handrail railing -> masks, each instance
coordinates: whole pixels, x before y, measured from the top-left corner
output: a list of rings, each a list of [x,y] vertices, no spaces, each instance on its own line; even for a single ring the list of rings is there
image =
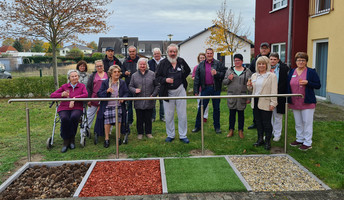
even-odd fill
[[[20,102],[26,102],[26,113],[27,135],[28,161],[31,162],[31,150],[30,129],[30,125],[29,110],[27,102],[40,102],[63,101],[100,101],[131,100],[135,101],[144,100],[167,100],[190,99],[201,99],[202,103],[201,104],[201,116],[203,116],[203,99],[218,99],[239,98],[272,97],[286,97],[285,110],[285,134],[284,151],[285,154],[287,150],[286,148],[287,146],[287,136],[288,114],[288,102],[286,98],[296,96],[304,96],[301,94],[272,94],[270,95],[232,95],[210,96],[189,96],[167,97],[132,97],[110,98],[43,98],[21,99],[10,99],[7,103]],[[119,135],[119,129],[116,125],[116,158],[119,159],[119,145],[118,141]],[[201,129],[202,151],[202,155],[204,155],[204,139],[203,120],[201,120]],[[116,105],[116,124],[118,124],[118,108]]]

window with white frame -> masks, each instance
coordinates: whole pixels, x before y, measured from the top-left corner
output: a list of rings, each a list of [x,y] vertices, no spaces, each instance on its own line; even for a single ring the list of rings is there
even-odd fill
[[[274,52],[278,53],[281,61],[284,62],[286,61],[286,44],[284,43],[274,43],[276,44],[272,44],[271,47],[271,51]]]
[[[321,13],[330,11],[331,5],[331,0],[316,0],[316,13]]]
[[[124,46],[121,50],[122,54],[123,54],[127,53],[125,52],[126,48]]]
[[[288,1],[289,0],[273,0],[272,9],[272,11],[278,10],[283,8],[287,7]]]
[[[145,51],[145,44],[139,44],[139,51],[140,53],[144,53]]]

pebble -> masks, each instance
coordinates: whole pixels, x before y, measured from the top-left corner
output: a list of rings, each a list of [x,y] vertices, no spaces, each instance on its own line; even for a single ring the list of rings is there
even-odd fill
[[[278,191],[304,191],[321,190],[325,190],[325,188],[307,173],[303,170],[291,160],[287,157],[283,156],[231,156],[230,159],[247,182],[251,187],[253,192]]]

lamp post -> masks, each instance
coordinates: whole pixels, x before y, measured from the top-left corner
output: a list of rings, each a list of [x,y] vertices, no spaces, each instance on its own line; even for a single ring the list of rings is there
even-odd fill
[[[171,34],[167,35],[169,39],[169,44],[171,44],[171,40],[173,36],[174,35]]]
[[[127,36],[123,36],[123,37],[122,41],[125,48],[125,60],[127,57],[127,51],[128,41],[128,37]]]

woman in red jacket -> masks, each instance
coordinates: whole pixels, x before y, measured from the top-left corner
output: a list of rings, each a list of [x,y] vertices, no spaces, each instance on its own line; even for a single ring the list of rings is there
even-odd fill
[[[64,141],[63,146],[61,152],[64,153],[69,149],[67,148],[74,149],[75,147],[75,137],[78,127],[78,123],[83,111],[83,102],[68,101],[64,101],[60,103],[57,111],[60,117],[61,123],[61,136]],[[68,83],[61,86],[58,90],[51,94],[50,98],[87,98],[88,94],[85,85],[79,83],[79,72],[76,70],[69,70],[67,74]]]

